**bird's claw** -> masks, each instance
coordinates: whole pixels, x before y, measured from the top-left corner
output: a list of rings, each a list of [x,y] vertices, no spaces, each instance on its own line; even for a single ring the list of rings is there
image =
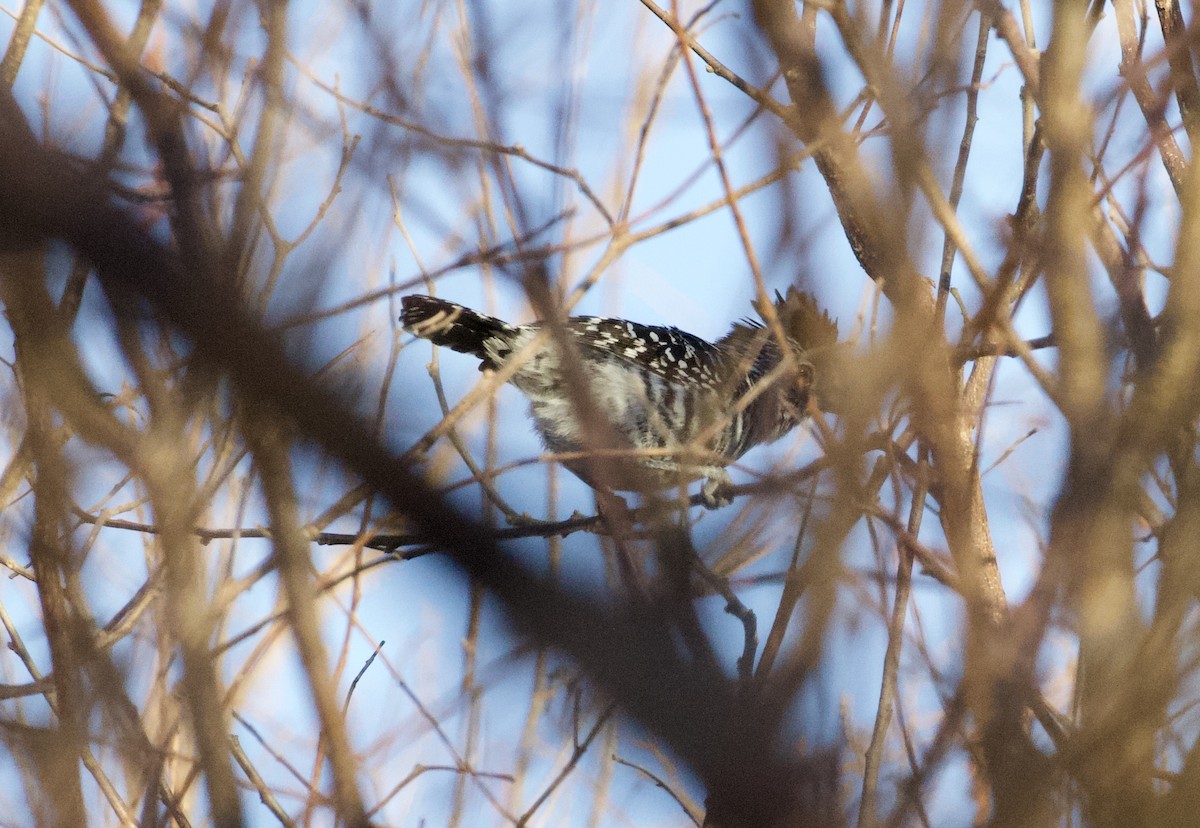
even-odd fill
[[[709,511],[731,505],[733,498],[720,490],[732,483],[727,474],[719,477],[714,476],[706,479],[701,489],[703,504]]]

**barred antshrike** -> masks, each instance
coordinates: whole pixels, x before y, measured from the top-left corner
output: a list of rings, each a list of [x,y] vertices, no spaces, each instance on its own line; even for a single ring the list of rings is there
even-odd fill
[[[563,463],[592,487],[646,492],[707,478],[702,491],[709,508],[728,502],[716,493],[729,479],[723,467],[756,445],[780,439],[804,418],[815,380],[813,357],[836,343],[836,324],[818,310],[810,296],[789,288],[786,298],[776,293],[774,308],[793,358],[786,367],[776,336],[760,323],[744,319],[714,344],[673,327],[644,325],[620,319],[585,316],[566,319],[559,334],[573,344],[580,376],[588,384],[583,399],[574,399],[563,354],[549,330],[522,360],[510,380],[530,401],[530,414],[547,450],[574,456]],[[548,327],[542,322],[514,325],[448,301],[423,295],[404,296],[401,322],[413,334],[481,360],[480,370],[498,369]],[[597,445],[578,409],[585,401],[596,409],[626,448],[644,451],[589,459],[586,453]]]

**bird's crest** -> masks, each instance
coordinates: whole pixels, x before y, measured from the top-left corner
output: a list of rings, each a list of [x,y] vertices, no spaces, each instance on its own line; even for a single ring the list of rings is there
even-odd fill
[[[774,307],[784,333],[798,345],[801,351],[807,352],[828,347],[837,343],[838,333],[836,321],[819,308],[814,296],[790,286],[785,296],[776,291]],[[757,299],[752,303],[760,315],[765,317],[763,303]]]

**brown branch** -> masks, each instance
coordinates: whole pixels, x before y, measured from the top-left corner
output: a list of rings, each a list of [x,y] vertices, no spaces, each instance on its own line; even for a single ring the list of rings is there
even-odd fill
[[[977,360],[988,357],[1004,356],[1009,357],[1021,357],[1021,351],[1016,347],[1000,342],[989,342],[969,347],[960,347],[955,357],[956,363],[960,364]],[[1057,347],[1055,334],[1048,334],[1044,336],[1022,341],[1023,348],[1030,351]]]
[[[309,577],[311,565],[307,544],[296,509],[297,500],[286,443],[279,437],[277,425],[265,418],[258,420],[253,419],[247,424],[246,435],[258,465],[266,502],[271,519],[274,559],[287,600],[290,624],[305,671],[316,710],[321,721],[323,741],[327,744],[335,791],[334,800],[339,818],[349,826],[367,826],[367,817],[356,782],[356,764],[342,714],[336,699],[328,671],[328,658],[321,635],[315,600],[315,591]]]
[[[1182,120],[1192,147],[1200,145],[1200,85],[1197,81],[1189,36],[1178,0],[1155,0],[1155,6],[1167,51],[1171,82],[1175,92]]]
[[[878,778],[897,693],[900,657],[912,584],[913,544],[904,544],[897,549],[898,558],[895,591],[892,610],[887,629],[888,634],[878,706],[870,743],[865,753],[862,792],[859,804],[858,827],[865,828],[875,825],[878,819],[876,809]],[[918,537],[924,511],[929,467],[928,452],[922,449],[919,454],[918,483],[911,502],[906,532],[912,538]]]
[[[1136,30],[1132,0],[1112,0],[1121,47],[1121,61],[1120,72],[1128,85],[1143,115],[1170,181],[1177,195],[1181,194],[1186,173],[1187,162],[1165,118],[1166,97],[1154,92],[1141,59],[1141,43]]]
[[[0,63],[0,87],[11,88],[15,80],[36,27],[37,20],[45,0],[26,0],[14,27],[8,46]]]
[[[793,0],[757,0],[753,4],[756,20],[777,58],[797,116],[785,122],[806,145],[815,148],[814,160],[826,183],[851,248],[865,271],[899,308],[921,303],[922,288],[907,255],[902,235],[894,221],[886,218],[876,198],[868,175],[861,162],[854,139],[845,132],[824,78],[824,71],[815,53],[810,34],[799,18]],[[811,8],[806,3],[806,16]],[[924,299],[931,299],[924,290]]]
[[[45,273],[41,245],[22,252],[0,254],[0,296],[13,331],[15,352],[27,422],[29,456],[37,482],[29,551],[36,578],[37,597],[52,666],[54,726],[46,733],[46,755],[31,754],[39,763],[40,806],[58,824],[83,824],[87,821],[78,763],[87,755],[89,697],[74,633],[79,619],[70,596],[71,582],[77,577],[79,565],[63,525],[68,499],[66,494],[70,471],[61,446],[52,436],[54,387],[68,373],[45,362],[45,356],[67,349],[63,327],[46,323],[53,318],[51,301],[44,285]]]
[[[577,513],[568,518],[555,521],[542,521],[518,516],[517,525],[509,528],[488,530],[487,536],[499,541],[538,537],[565,537],[581,531],[605,534],[609,532],[604,514],[586,515]],[[399,556],[405,560],[427,554],[432,537],[425,533],[390,534],[379,532],[356,533],[310,532],[309,536],[315,544],[331,546],[362,544],[368,548],[390,551],[410,547],[418,548],[412,553]],[[758,494],[769,495],[788,492],[794,485],[813,478],[830,467],[830,461],[823,457],[802,469],[753,483],[727,486],[721,489],[721,494],[732,499]],[[73,513],[81,522],[105,528],[155,535],[162,531],[156,524],[112,518],[104,514],[96,516],[76,508]],[[232,538],[255,539],[272,538],[271,530],[259,527],[218,528],[197,527],[192,531],[203,543]],[[652,524],[662,513],[658,505],[629,509],[630,519],[636,524]],[[699,493],[688,497],[687,504],[690,508],[706,505],[705,497]]]
[[[978,119],[978,101],[983,69],[986,59],[989,28],[986,20],[981,14],[971,78],[965,92],[965,110],[963,132],[956,161],[948,200],[951,211],[957,212],[966,179],[966,171],[971,152],[975,127]],[[951,274],[956,248],[952,235],[946,232],[943,242],[943,251],[938,286],[936,318],[943,321],[951,285]]]
[[[291,818],[282,808],[274,795],[243,750],[236,736],[231,736],[230,741],[231,752],[235,760],[245,774],[251,785],[257,792],[260,800],[285,828],[295,828],[296,823]]]

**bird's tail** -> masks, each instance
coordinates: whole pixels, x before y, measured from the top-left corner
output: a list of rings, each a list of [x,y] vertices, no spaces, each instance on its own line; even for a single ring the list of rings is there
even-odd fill
[[[491,359],[483,343],[492,338],[508,339],[516,329],[499,319],[480,313],[461,305],[441,299],[424,295],[410,295],[402,298],[402,313],[400,319],[405,329],[417,336],[431,341],[436,345],[475,356],[488,363]]]

